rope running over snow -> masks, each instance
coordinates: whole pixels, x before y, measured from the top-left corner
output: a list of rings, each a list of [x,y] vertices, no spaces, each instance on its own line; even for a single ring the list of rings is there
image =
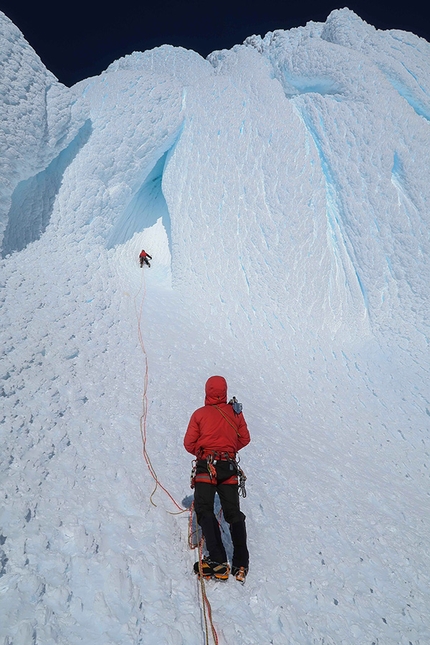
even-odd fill
[[[179,510],[175,512],[166,511],[171,514],[176,515],[182,514],[188,510],[181,507],[170,493],[160,482],[153,466],[147,450],[147,424],[148,402],[147,398],[148,378],[149,369],[147,353],[145,347],[141,326],[143,309],[146,293],[145,271],[142,269],[142,283],[138,293],[134,301],[136,314],[138,322],[138,333],[139,341],[143,354],[145,367],[142,397],[142,413],[140,417],[140,430],[142,439],[143,455],[149,471],[154,480],[155,485],[150,497],[151,504],[157,506],[153,500],[153,497],[158,487],[162,489]],[[194,509],[194,502],[190,509],[190,516],[188,542],[191,549],[198,548],[199,556],[199,568],[200,572],[199,579],[202,598],[203,612],[205,631],[206,645],[209,645],[209,623],[211,629],[212,637],[215,645],[219,645],[218,636],[212,620],[212,611],[210,603],[206,593],[205,581],[202,572],[202,553],[204,540],[203,536],[195,546],[192,542],[192,520]],[[143,293],[139,310],[137,307],[136,301],[143,286]]]
[[[160,482],[153,466],[147,450],[147,424],[148,402],[147,398],[148,378],[148,359],[146,351],[141,327],[143,307],[146,294],[145,270],[142,270],[142,283],[134,302],[136,314],[138,322],[138,332],[139,342],[143,353],[145,369],[142,397],[142,413],[140,417],[140,430],[142,439],[143,451],[143,455],[149,471],[154,480],[155,484],[154,488],[150,496],[150,502],[155,506],[157,506],[153,500],[153,497],[158,487],[162,489],[180,511],[171,513],[173,512],[167,511],[171,514],[180,514],[186,511],[174,498],[166,488]],[[139,310],[137,309],[136,300],[143,287],[143,293]]]
[[[193,543],[193,536],[197,536],[198,540],[198,530],[193,531],[192,527],[194,508],[194,502],[190,506],[189,526],[188,541],[190,549],[194,549],[198,548],[199,575],[198,580],[200,583],[200,588],[202,600],[202,610],[204,622],[206,645],[209,645],[209,623],[210,625],[213,641],[215,645],[219,645],[218,637],[212,618],[212,609],[206,592],[205,579],[202,573],[203,550],[204,538],[202,537],[197,543]]]

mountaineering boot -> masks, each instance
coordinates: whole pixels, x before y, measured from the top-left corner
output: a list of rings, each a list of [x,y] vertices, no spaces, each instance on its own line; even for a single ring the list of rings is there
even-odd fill
[[[202,574],[204,578],[209,578],[213,577],[220,580],[227,580],[230,572],[230,567],[228,563],[220,563],[214,562],[205,557],[202,561],[201,566]],[[198,560],[194,565],[193,569],[195,574],[200,575],[200,563]]]
[[[241,583],[242,585],[245,583],[247,572],[248,574],[248,569],[242,566],[243,567],[233,567],[232,570],[232,575],[234,575],[237,581]]]
[[[208,578],[212,576],[212,568],[210,560],[206,557],[203,557],[203,558],[201,562],[201,569],[203,577],[208,577]],[[199,575],[200,573],[200,561],[196,561],[193,568],[195,574]]]

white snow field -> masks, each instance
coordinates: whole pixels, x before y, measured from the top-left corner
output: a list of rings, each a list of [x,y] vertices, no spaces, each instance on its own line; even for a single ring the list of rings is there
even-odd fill
[[[191,412],[203,404],[205,379],[222,374],[242,404],[253,442],[240,455],[249,493],[241,506],[246,515],[251,561],[247,584],[208,582],[206,586],[220,645],[428,645],[430,641],[430,393],[429,376],[430,266],[430,44],[408,32],[376,30],[347,9],[332,11],[326,22],[250,38],[230,51],[214,52],[205,60],[194,52],[168,46],[124,57],[101,74],[69,89],[57,82],[9,19],[1,13],[0,225],[1,229],[1,374],[0,645],[200,645],[206,642],[199,586],[191,570],[197,553],[188,549],[188,513],[173,515],[177,508],[159,487],[150,501],[154,483],[143,458],[140,422],[147,359],[147,451],[161,483],[181,505],[189,505],[191,457],[181,443]],[[152,268],[140,270],[137,256],[143,247],[153,256]]]

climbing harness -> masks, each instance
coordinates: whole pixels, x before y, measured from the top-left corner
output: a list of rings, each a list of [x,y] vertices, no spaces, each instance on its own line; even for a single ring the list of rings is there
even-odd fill
[[[239,465],[240,459],[238,455],[236,460],[232,458],[226,453],[213,452],[206,456],[207,472],[201,472],[197,473],[197,464],[198,458],[192,461],[192,467],[190,477],[190,488],[195,489],[195,483],[207,483],[215,485],[218,483],[215,465],[219,460],[230,462],[235,472],[232,476],[222,482],[224,484],[234,484],[238,485],[239,495],[245,498],[246,496],[246,485],[245,485],[247,478],[243,470]]]

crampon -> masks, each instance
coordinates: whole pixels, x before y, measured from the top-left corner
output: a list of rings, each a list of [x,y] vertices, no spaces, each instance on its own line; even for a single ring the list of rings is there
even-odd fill
[[[193,567],[194,571],[198,576],[202,575],[206,579],[214,578],[218,580],[227,580],[229,576],[230,572],[230,567],[228,563],[220,563],[214,562],[204,557],[200,564],[198,560]]]

